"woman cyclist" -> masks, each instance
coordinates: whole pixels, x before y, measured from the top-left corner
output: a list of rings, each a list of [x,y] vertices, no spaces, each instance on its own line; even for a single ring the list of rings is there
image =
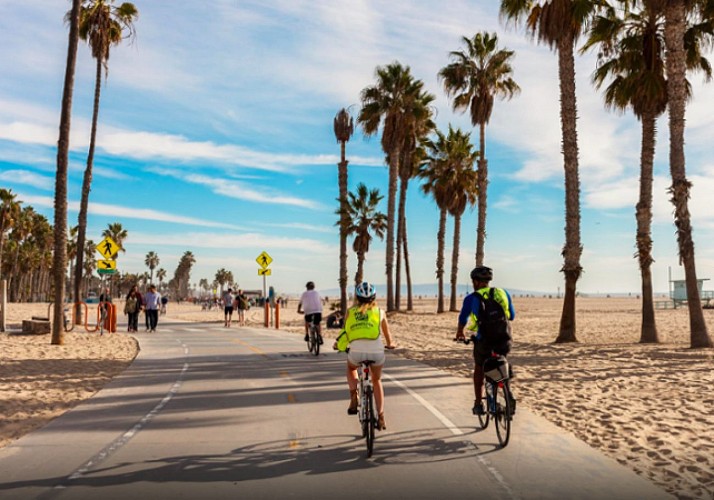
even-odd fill
[[[386,429],[384,414],[384,394],[381,379],[382,370],[385,360],[384,348],[394,349],[385,312],[376,305],[376,291],[374,286],[367,282],[363,282],[355,288],[356,305],[348,310],[344,324],[344,331],[336,343],[335,348],[343,352],[349,346],[347,365],[347,377],[350,393],[350,403],[347,414],[358,414],[358,377],[357,370],[362,361],[370,360],[374,362],[371,366],[372,381],[374,388],[375,403],[378,414],[378,421],[377,428],[381,430]],[[382,341],[383,335],[386,345]]]

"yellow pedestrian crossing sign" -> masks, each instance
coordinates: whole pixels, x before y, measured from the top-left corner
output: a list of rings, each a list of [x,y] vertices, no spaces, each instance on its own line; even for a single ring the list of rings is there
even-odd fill
[[[111,238],[107,236],[96,246],[96,250],[108,260],[118,252],[120,248],[116,242]]]
[[[270,264],[272,263],[273,259],[267,254],[268,253],[264,251],[256,258],[256,262],[264,269],[267,269]]]
[[[270,276],[271,274],[271,269],[267,269],[258,269],[258,275],[261,276]]]

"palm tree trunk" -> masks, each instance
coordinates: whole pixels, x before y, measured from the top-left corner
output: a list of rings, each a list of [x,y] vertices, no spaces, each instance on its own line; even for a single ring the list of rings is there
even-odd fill
[[[78,40],[79,13],[81,0],[73,0],[70,16],[70,26],[67,57],[61,110],[60,129],[58,144],[54,207],[54,252],[53,259],[54,305],[51,344],[56,345],[62,345],[64,332],[63,323],[64,283],[66,266],[67,216],[67,176],[69,143],[71,124],[71,112]]]
[[[365,255],[364,252],[358,252],[357,255],[358,261],[357,270],[355,276],[355,286],[362,282],[363,278],[363,267],[365,259]]]
[[[395,210],[400,151],[396,149],[390,153],[390,157],[393,158],[393,165],[390,165],[389,172],[387,228],[386,243],[386,260],[387,294],[387,311],[395,311],[393,272],[395,244],[395,233],[394,229],[395,223]]]
[[[405,212],[408,183],[404,179],[400,179],[398,214],[397,244],[396,242],[397,252],[395,282],[395,306],[396,310],[401,310],[401,265],[403,244],[406,228],[406,217]],[[403,258],[406,260],[406,253]]]
[[[577,342],[575,305],[576,299],[576,284],[582,272],[580,261],[582,250],[580,239],[580,193],[578,163],[578,148],[576,122],[577,117],[575,83],[574,39],[570,36],[564,36],[558,43],[561,116],[564,161],[566,218],[565,225],[565,244],[563,249],[564,263],[562,270],[565,276],[565,293],[559,333],[555,343]]]
[[[685,113],[686,105],[686,59],[684,47],[684,35],[686,27],[686,9],[683,1],[669,1],[665,10],[665,41],[667,53],[666,63],[668,80],[668,93],[670,144],[670,168],[672,180],[670,191],[674,208],[674,217],[678,241],[680,262],[684,265],[690,323],[690,344],[692,348],[713,347],[712,341],[708,334],[706,324],[704,320],[696,273],[694,247],[688,202],[691,184],[686,178],[684,146]]]
[[[488,178],[488,168],[487,161],[485,157],[485,124],[480,124],[479,136],[480,146],[480,154],[478,162],[477,182],[478,184],[478,211],[477,234],[476,259],[476,266],[483,266],[484,256],[484,251],[486,232],[487,192]]]
[[[636,243],[642,282],[642,319],[640,343],[658,343],[659,339],[656,327],[653,300],[653,291],[651,269],[652,262],[653,264],[651,231],[652,213],[653,162],[655,153],[656,129],[656,118],[654,114],[648,114],[642,117],[642,142],[640,188],[640,197],[636,209],[637,233]]]
[[[454,229],[452,253],[451,276],[450,311],[453,312],[458,312],[457,303],[458,264],[459,254],[461,220],[462,214],[454,215]]]
[[[444,313],[444,297],[443,286],[444,264],[445,233],[447,216],[447,211],[441,208],[440,213],[439,227],[437,236],[438,244],[437,251],[436,270],[438,289],[438,296],[437,313]]]
[[[407,241],[407,228],[405,223],[404,229],[403,240],[404,254],[405,272],[407,284],[407,311],[413,311],[413,294],[411,276],[410,272],[409,257]]]
[[[345,317],[347,309],[347,284],[348,280],[347,259],[347,213],[346,213],[348,185],[348,172],[347,167],[348,163],[345,158],[345,142],[341,140],[341,161],[338,165],[338,175],[339,195],[341,215],[340,216],[340,275],[339,279],[340,289],[340,306],[342,317]]]
[[[90,142],[86,166],[83,179],[82,190],[78,220],[78,225],[77,242],[78,248],[84,248],[86,233],[88,209],[88,201],[92,180],[93,160],[96,141],[96,136],[101,88],[102,64],[98,57],[96,65],[95,87],[93,116],[91,128]],[[82,309],[79,303],[81,302],[81,269],[83,268],[83,252],[78,252],[76,258],[75,269],[79,269],[80,271],[75,271],[74,292],[76,324],[82,324]]]

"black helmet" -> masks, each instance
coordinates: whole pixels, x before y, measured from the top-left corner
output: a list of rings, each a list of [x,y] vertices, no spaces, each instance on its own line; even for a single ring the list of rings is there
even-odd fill
[[[484,266],[478,266],[471,271],[470,276],[472,280],[481,281],[487,282],[493,280],[493,273],[491,268]]]

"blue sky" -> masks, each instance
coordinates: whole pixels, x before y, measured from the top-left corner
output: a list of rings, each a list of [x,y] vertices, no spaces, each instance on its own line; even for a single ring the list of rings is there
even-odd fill
[[[129,234],[117,266],[122,271],[143,272],[146,252],[155,251],[171,278],[181,255],[189,249],[197,257],[191,282],[213,277],[219,268],[231,270],[242,288],[262,288],[256,257],[265,250],[274,258],[268,283],[283,293],[300,292],[308,279],[324,290],[337,287],[339,242],[335,226],[338,149],[331,120],[343,106],[358,113],[360,90],[373,83],[375,66],[401,61],[436,97],[437,125],[444,130],[451,124],[472,131],[467,117],[454,113],[436,77],[452,50],[461,50],[461,38],[484,30],[498,33],[501,47],[516,51],[513,76],[523,91],[510,102],[497,101],[486,135],[490,178],[486,263],[495,268],[497,285],[523,290],[554,291],[563,286],[561,251],[564,239],[564,208],[556,55],[498,20],[498,1],[399,2],[323,0],[215,1],[210,2],[138,0],[137,41],[111,49],[108,78],[103,86],[87,236],[97,241],[108,223],[120,222]],[[60,105],[68,36],[62,20],[70,1],[0,1],[0,184],[51,219]],[[634,241],[634,207],[638,194],[640,126],[631,116],[607,112],[589,81],[596,59],[591,55],[577,58],[583,264],[582,292],[636,292],[640,288]],[[699,278],[714,278],[714,174],[711,141],[714,88],[697,75],[691,77],[695,95],[687,110],[687,175],[694,185],[690,202]],[[666,292],[669,267],[674,278],[681,279],[671,207],[666,191],[669,185],[667,116],[659,121],[655,172],[654,289]],[[89,139],[95,68],[87,46],[79,48],[73,109],[69,182],[69,223],[75,226]],[[413,282],[434,283],[438,213],[413,180],[406,206]],[[359,129],[347,146],[350,190],[361,182],[386,194],[387,174],[378,136],[366,138]],[[474,261],[476,210],[463,217],[459,277],[464,284]],[[384,284],[384,243],[375,241],[367,257],[366,278]],[[357,261],[350,255],[349,274],[353,277]],[[452,228],[449,223],[447,252],[450,257]]]

